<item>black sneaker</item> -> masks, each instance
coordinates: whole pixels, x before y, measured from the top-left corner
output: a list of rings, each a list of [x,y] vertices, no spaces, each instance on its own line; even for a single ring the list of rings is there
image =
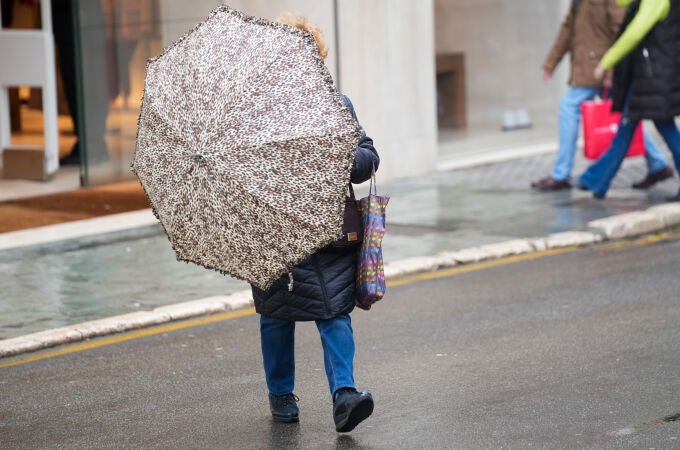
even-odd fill
[[[652,186],[657,183],[665,180],[669,178],[673,177],[673,172],[671,168],[667,167],[653,173],[648,173],[646,177],[642,180],[633,184],[632,187],[635,189],[646,189]]]
[[[288,423],[299,421],[299,409],[297,405],[298,397],[292,393],[281,395],[276,395],[269,393],[269,398],[270,408],[274,421]]]
[[[333,414],[337,432],[348,432],[352,430],[361,422],[370,416],[373,411],[374,405],[371,394],[365,391],[361,392],[357,392],[355,388],[341,388],[335,393],[334,397]]]

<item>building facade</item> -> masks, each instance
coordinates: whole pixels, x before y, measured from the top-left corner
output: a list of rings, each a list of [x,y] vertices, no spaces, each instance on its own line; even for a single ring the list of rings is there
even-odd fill
[[[383,180],[420,176],[434,172],[443,159],[457,160],[470,151],[495,150],[534,143],[555,141],[557,103],[565,87],[566,72],[564,63],[552,83],[542,83],[539,69],[569,5],[569,1],[521,0],[233,0],[227,4],[248,14],[273,19],[284,11],[302,14],[322,28],[330,51],[326,61],[338,88],[352,99],[362,125],[374,139],[382,157],[380,176]],[[50,6],[57,50],[56,78],[59,94],[59,157],[65,162],[77,141],[80,158],[70,158],[80,166],[82,185],[93,185],[132,179],[129,167],[134,151],[136,123],[142,96],[146,59],[156,55],[204,18],[221,2],[217,0],[42,0],[42,6]],[[3,30],[19,29],[36,18],[36,11],[20,0],[3,0]],[[27,124],[32,109],[41,109],[30,100],[35,92],[20,89],[9,107]],[[12,119],[12,140],[21,143],[28,139]],[[75,71],[64,69],[69,51],[73,54]],[[0,80],[4,65],[12,63],[7,55],[0,55]]]

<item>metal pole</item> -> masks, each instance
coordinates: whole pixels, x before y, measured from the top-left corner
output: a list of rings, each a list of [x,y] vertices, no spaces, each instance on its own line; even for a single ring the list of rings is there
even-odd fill
[[[41,12],[42,30],[47,33],[52,34],[53,30],[52,29],[51,0],[43,0],[41,3]]]
[[[72,26],[74,31],[73,36],[75,71],[76,103],[78,111],[78,124],[77,128],[78,132],[78,142],[80,158],[80,186],[89,186],[90,182],[89,175],[87,137],[87,133],[85,116],[86,112],[84,103],[83,56],[81,37],[80,16],[80,4],[79,0],[67,0],[71,2],[71,14]]]
[[[338,91],[341,91],[341,77],[340,54],[340,42],[339,19],[339,0],[333,0],[334,20],[334,29],[335,51],[336,78],[336,84]]]

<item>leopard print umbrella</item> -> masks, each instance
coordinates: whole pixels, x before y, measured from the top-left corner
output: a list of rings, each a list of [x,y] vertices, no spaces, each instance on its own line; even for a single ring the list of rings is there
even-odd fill
[[[345,192],[360,135],[358,125],[345,106],[319,53],[313,37],[307,32],[243,14],[226,6],[220,6],[203,22],[147,63],[145,84],[132,169],[139,179],[172,245],[178,260],[189,261],[247,281],[264,289],[296,263],[337,238],[341,232]]]

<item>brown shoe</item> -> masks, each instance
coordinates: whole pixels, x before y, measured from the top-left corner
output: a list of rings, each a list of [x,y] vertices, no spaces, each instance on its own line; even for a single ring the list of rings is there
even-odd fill
[[[531,187],[541,191],[554,191],[567,189],[571,189],[572,186],[568,180],[555,180],[549,176],[539,180],[531,183]]]
[[[665,167],[665,168],[653,173],[648,173],[646,177],[642,180],[632,185],[633,189],[646,189],[661,181],[665,180],[673,176],[673,171],[669,167]]]

